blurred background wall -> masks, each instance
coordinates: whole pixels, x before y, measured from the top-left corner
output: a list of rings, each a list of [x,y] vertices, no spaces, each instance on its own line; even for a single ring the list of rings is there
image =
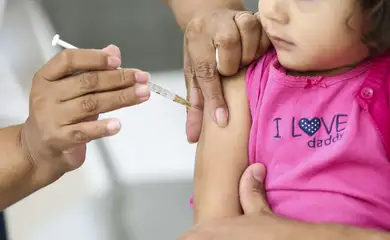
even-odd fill
[[[144,69],[151,71],[163,71],[175,69],[181,69],[183,56],[182,51],[183,34],[176,24],[174,17],[168,8],[164,5],[162,0],[113,0],[109,1],[105,0],[68,0],[64,1],[56,0],[42,0],[43,6],[47,12],[54,27],[64,37],[78,46],[84,47],[101,48],[111,43],[116,44],[121,48],[124,58],[124,65]],[[256,12],[258,2],[255,0],[246,0],[247,7]]]

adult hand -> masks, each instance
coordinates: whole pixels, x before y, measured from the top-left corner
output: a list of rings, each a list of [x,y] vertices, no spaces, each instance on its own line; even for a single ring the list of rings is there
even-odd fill
[[[189,99],[193,107],[188,110],[186,131],[189,142],[197,142],[199,138],[202,121],[203,109],[206,101],[208,108],[206,111],[219,126],[223,127],[228,124],[228,109],[226,105],[222,91],[219,73],[228,76],[236,74],[241,66],[246,66],[255,59],[263,55],[268,48],[270,43],[263,31],[257,16],[247,11],[236,11],[225,9],[227,10],[218,10],[197,15],[187,26],[184,42],[184,67],[186,83]],[[218,67],[216,59],[216,47],[218,50]]]
[[[263,183],[265,175],[265,168],[260,164],[253,164],[245,171],[241,179],[239,188],[241,205],[244,211],[245,215],[234,218],[227,218],[201,225],[196,226],[180,238],[178,240],[204,240],[208,239],[219,240],[239,240],[243,239],[248,240],[256,240],[279,239],[274,237],[281,235],[279,222],[284,221],[273,214],[268,205],[265,198]],[[279,231],[273,231],[277,229]]]
[[[177,240],[239,240],[243,239],[248,240],[272,240],[276,239],[281,240],[326,240],[330,239],[335,240],[386,240],[390,239],[389,233],[370,230],[335,224],[318,224],[301,222],[277,216],[271,210],[266,201],[263,183],[264,183],[265,169],[261,164],[253,164],[247,168],[242,177],[239,188],[241,204],[244,212],[243,216],[232,218],[227,218],[193,227],[191,230]]]
[[[44,179],[47,174],[54,180],[66,172],[80,167],[85,159],[86,145],[89,141],[118,133],[121,125],[118,119],[97,120],[99,114],[144,102],[149,98],[150,94],[147,84],[149,74],[135,69],[125,69],[117,70],[121,63],[120,49],[112,45],[102,50],[90,50],[80,49],[63,51],[52,59],[34,76],[30,99],[30,109],[29,116],[24,125],[22,131],[21,141],[26,155],[36,169],[42,170],[46,174],[40,174]]]

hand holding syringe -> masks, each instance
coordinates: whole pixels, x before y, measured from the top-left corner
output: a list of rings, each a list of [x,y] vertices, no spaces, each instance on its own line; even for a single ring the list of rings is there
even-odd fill
[[[149,81],[148,84],[151,91],[156,93],[166,98],[183,105],[187,107],[191,106],[189,102],[183,98],[156,84]],[[57,33],[53,38],[52,43],[53,47],[58,45],[66,49],[76,49],[78,48],[60,39],[59,35]]]

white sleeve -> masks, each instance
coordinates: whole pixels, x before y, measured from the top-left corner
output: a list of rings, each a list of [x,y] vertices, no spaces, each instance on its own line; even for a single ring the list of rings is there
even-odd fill
[[[3,18],[3,17],[5,10],[5,0],[0,0],[0,29],[2,24]]]
[[[10,125],[18,124],[24,122],[28,115],[28,97],[23,91],[15,74],[13,74],[9,64],[6,60],[4,56],[0,54],[0,117],[0,127],[4,127]]]

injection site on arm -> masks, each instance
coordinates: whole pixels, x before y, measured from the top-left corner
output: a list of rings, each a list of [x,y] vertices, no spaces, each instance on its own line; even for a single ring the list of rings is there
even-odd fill
[[[194,188],[194,223],[200,223],[226,217],[240,216],[242,213],[239,197],[239,182],[242,174],[248,165],[248,152],[249,132],[251,124],[250,114],[244,78],[246,73],[244,70],[235,76],[223,80],[223,89],[231,117],[228,125],[224,129],[217,126],[208,114],[204,114],[202,130],[201,135],[197,149],[196,158]]]
[[[170,100],[178,103],[187,107],[191,107],[191,105],[188,101],[176,94],[154,83],[149,81],[148,83],[150,91],[154,92],[161,96]],[[52,46],[54,46],[54,47],[58,45],[66,49],[77,49],[77,47],[69,43],[62,40],[58,34],[56,34],[53,38],[52,42]]]

